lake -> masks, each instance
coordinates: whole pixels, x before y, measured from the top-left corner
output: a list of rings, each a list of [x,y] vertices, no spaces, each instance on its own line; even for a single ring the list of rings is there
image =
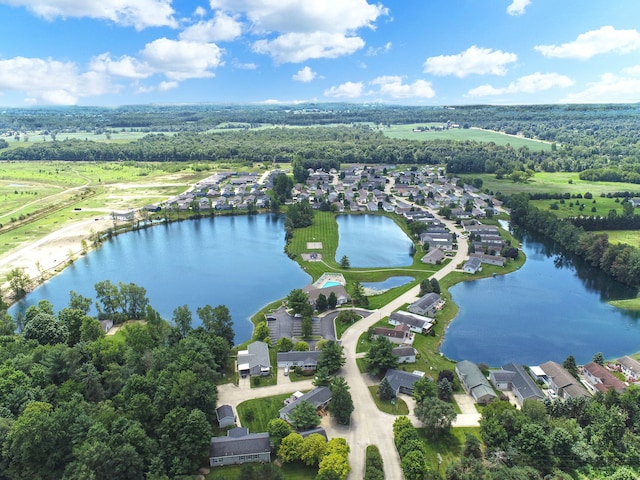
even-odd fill
[[[339,235],[339,243],[336,254],[336,261],[340,262],[341,258],[346,255],[350,262],[350,267],[359,268],[390,267],[408,266],[412,264],[413,260],[411,249],[413,245],[412,241],[392,219],[381,215],[338,215],[337,219]]]
[[[271,214],[254,216],[216,217],[178,222],[123,234],[105,243],[97,250],[90,253],[32,292],[21,302],[11,307],[11,315],[43,299],[53,302],[56,311],[68,306],[70,289],[90,298],[95,298],[94,284],[107,279],[114,283],[133,283],[146,288],[150,303],[165,319],[171,320],[174,308],[187,304],[193,313],[193,326],[201,324],[195,309],[208,304],[214,307],[222,303],[229,308],[234,324],[236,344],[251,338],[253,326],[249,318],[267,304],[284,297],[293,289],[305,287],[312,279],[284,253],[284,217]]]
[[[551,360],[562,363],[568,355],[573,355],[579,364],[589,363],[596,352],[602,352],[605,358],[615,358],[640,351],[640,313],[616,309],[605,302],[609,300],[635,297],[636,291],[612,280],[600,271],[587,265],[578,258],[567,257],[547,243],[530,235],[523,235],[523,249],[528,258],[521,269],[511,274],[461,283],[450,289],[454,302],[460,307],[459,314],[448,327],[441,348],[443,354],[454,360],[470,360],[477,363],[481,362],[496,367],[512,361],[522,364],[535,365]]]

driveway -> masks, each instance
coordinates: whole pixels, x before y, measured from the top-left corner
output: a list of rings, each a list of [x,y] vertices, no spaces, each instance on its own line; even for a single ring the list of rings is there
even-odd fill
[[[451,426],[455,427],[478,427],[481,415],[477,410],[473,398],[467,394],[454,394],[454,398],[463,413],[457,415],[456,419]]]

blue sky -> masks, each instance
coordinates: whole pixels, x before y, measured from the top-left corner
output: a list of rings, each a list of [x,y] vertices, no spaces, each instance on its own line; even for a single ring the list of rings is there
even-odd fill
[[[640,0],[380,0],[253,0],[0,0],[0,106],[48,105],[106,105],[215,102],[220,103],[370,102],[416,105],[508,104],[640,102]]]

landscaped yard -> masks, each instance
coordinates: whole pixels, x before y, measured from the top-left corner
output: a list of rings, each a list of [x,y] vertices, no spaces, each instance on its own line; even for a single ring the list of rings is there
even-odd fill
[[[268,422],[273,419],[278,418],[278,412],[284,406],[283,401],[292,394],[283,394],[270,397],[248,400],[239,404],[237,410],[241,425],[253,433],[266,432]],[[295,391],[294,387],[291,392]]]
[[[369,390],[374,401],[379,410],[385,413],[396,415],[409,415],[409,409],[405,401],[401,398],[397,397],[390,401],[380,399],[378,395],[378,386],[374,385],[369,387]]]

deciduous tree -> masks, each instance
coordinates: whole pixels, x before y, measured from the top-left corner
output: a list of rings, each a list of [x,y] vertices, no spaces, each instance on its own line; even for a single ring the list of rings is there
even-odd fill
[[[452,405],[436,398],[429,398],[424,400],[415,407],[415,416],[424,424],[427,435],[432,438],[437,438],[448,432],[457,415]]]
[[[317,413],[315,407],[308,401],[303,400],[298,402],[296,406],[291,411],[289,414],[289,421],[294,428],[298,430],[306,430],[318,426],[320,422],[320,418]]]
[[[378,375],[384,372],[388,369],[397,367],[398,363],[398,359],[392,352],[393,348],[393,344],[385,337],[380,336],[375,339],[365,357],[366,368],[368,372],[374,375]]]
[[[344,365],[346,361],[344,354],[344,347],[334,340],[328,340],[323,346],[318,361],[318,368],[327,368],[329,374],[333,374],[339,370]]]

